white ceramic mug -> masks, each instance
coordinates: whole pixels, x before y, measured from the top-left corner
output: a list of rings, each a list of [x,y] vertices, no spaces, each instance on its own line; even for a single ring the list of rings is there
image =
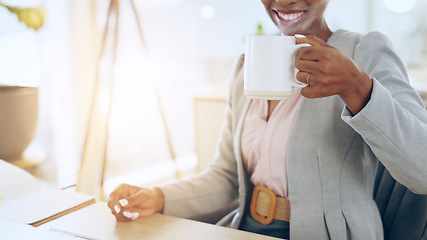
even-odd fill
[[[253,99],[258,99],[279,100],[286,99],[292,96],[293,92],[293,87],[297,87],[302,88],[308,85],[296,80],[295,58],[295,54],[300,47],[309,46],[306,44],[300,44],[296,45],[296,41],[295,37],[289,36],[248,36],[246,40],[244,67],[244,92],[247,97]]]

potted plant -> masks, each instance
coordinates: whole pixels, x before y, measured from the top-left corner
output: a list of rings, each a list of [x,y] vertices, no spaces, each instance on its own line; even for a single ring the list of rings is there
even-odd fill
[[[13,163],[22,160],[22,155],[33,139],[37,123],[38,113],[38,88],[34,87],[14,85],[5,85],[0,83],[0,158]],[[21,22],[30,28],[36,31],[43,26],[46,10],[40,7],[32,8],[21,8],[8,5],[0,2],[0,8],[5,8]]]
[[[24,23],[28,28],[32,28],[36,31],[43,26],[45,17],[47,12],[45,8],[41,7],[27,8],[23,8],[11,6],[0,2],[0,7],[4,7],[5,8],[10,12],[18,17],[18,20]]]

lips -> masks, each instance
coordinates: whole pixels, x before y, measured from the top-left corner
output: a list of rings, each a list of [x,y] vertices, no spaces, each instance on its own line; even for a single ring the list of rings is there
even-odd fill
[[[287,11],[275,10],[276,13],[280,21],[294,21],[302,17],[306,11]]]

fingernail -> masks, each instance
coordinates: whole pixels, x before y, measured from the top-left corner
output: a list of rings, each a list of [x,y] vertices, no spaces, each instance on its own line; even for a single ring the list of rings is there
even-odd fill
[[[132,212],[132,218],[130,219],[134,220],[138,218],[139,217],[139,213],[138,212],[134,212],[133,214]]]
[[[301,34],[295,34],[294,37],[299,38],[306,38],[306,36]]]
[[[124,216],[128,218],[132,218],[133,216],[133,214],[132,213],[128,211],[124,211],[123,214]]]
[[[115,205],[114,208],[117,214],[120,212],[120,209],[118,205]]]
[[[123,207],[127,205],[128,205],[128,200],[124,199],[120,199],[122,200],[119,200],[119,202],[121,205]]]

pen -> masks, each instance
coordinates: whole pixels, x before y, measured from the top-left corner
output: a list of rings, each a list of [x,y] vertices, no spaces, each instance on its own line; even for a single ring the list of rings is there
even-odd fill
[[[48,230],[58,232],[73,236],[74,237],[80,238],[88,240],[101,240],[96,238],[95,238],[79,234],[76,233],[63,230],[54,228],[51,228]]]

